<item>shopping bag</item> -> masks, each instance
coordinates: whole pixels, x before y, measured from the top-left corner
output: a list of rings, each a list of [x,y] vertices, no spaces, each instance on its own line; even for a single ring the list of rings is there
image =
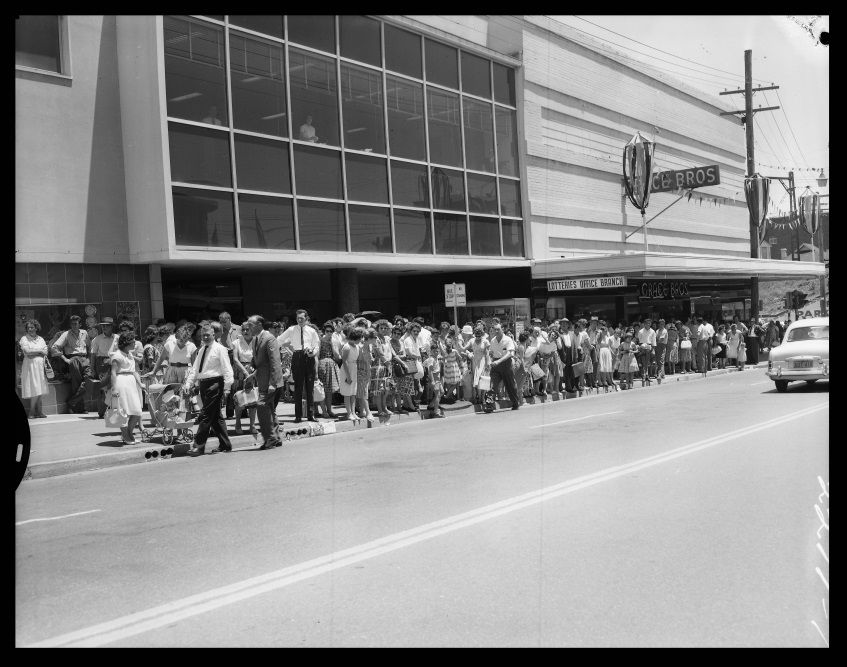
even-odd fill
[[[405,375],[413,375],[417,373],[418,367],[419,362],[413,359],[407,359],[402,361],[405,368]]]
[[[326,396],[323,384],[320,379],[316,379],[314,383],[312,392],[313,396],[313,402],[318,403],[322,403],[325,399]]]
[[[580,377],[584,375],[585,371],[585,366],[584,362],[577,362],[572,365],[572,369],[574,377]]]
[[[478,389],[481,391],[487,391],[491,389],[491,380],[490,375],[480,375],[478,382]]]
[[[692,345],[690,340],[686,339],[683,339],[680,343],[680,349],[691,349]]]
[[[546,376],[546,372],[542,369],[538,363],[533,363],[529,370],[532,376],[533,380],[539,380]]]
[[[238,407],[245,408],[256,406],[258,403],[259,398],[258,393],[258,389],[255,385],[251,390],[239,390],[233,395],[233,399]]]
[[[45,356],[44,363],[45,375],[48,380],[54,379],[55,375],[54,371],[48,359]]]
[[[114,395],[111,400],[111,405],[105,410],[104,418],[106,427],[115,428],[125,428],[129,422],[129,417],[125,411],[119,407],[114,407]]]

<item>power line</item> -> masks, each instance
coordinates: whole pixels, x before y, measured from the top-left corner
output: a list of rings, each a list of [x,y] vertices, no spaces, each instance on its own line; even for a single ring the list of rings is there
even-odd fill
[[[788,161],[795,163],[799,162],[795,158],[788,143],[783,134],[779,124],[773,116],[770,117],[776,127],[779,134],[782,140],[786,147],[790,160]],[[772,105],[769,101],[765,92],[762,92],[764,97],[767,105]]]
[[[789,129],[799,150],[804,163],[808,165],[808,161],[802,151],[800,144],[797,139],[785,110],[784,106],[777,90],[776,92],[780,106],[782,110],[788,124]]]
[[[587,20],[579,16],[574,17],[601,29],[646,47],[667,55],[695,64],[720,72],[731,75],[734,81],[743,76],[737,73],[727,71],[697,62],[660,49],[609,29]],[[762,82],[762,80],[756,79],[756,81]]]

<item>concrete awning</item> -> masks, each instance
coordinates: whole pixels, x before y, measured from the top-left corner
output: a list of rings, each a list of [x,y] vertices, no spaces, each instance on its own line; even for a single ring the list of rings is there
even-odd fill
[[[627,254],[615,254],[577,258],[556,258],[532,261],[531,270],[533,279],[605,275],[630,275],[642,277],[668,278],[681,276],[703,278],[734,278],[787,279],[824,276],[826,272],[825,264],[821,262],[780,260],[727,256],[648,252]]]

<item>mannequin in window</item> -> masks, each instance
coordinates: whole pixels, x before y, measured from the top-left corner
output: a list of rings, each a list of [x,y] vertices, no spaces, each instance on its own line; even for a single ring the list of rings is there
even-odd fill
[[[214,106],[210,106],[207,114],[202,120],[202,122],[219,126],[223,125],[221,121],[217,116],[217,107],[213,105]]]
[[[299,139],[306,141],[317,142],[318,138],[315,133],[315,129],[312,124],[312,116],[308,115],[304,124],[301,125],[299,129]]]

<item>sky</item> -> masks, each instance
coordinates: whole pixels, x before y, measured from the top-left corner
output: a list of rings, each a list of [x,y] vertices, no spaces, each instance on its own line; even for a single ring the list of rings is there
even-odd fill
[[[682,15],[596,15],[554,16],[556,20],[603,41],[613,48],[645,62],[694,88],[716,95],[721,91],[744,89],[744,50],[752,50],[753,87],[779,85],[780,89],[753,93],[753,107],[781,106],[778,110],[754,113],[754,156],[758,173],[769,176],[786,176],[793,167],[798,198],[807,184],[820,193],[829,193],[829,187],[819,187],[816,180],[821,168],[829,175],[829,47],[818,42],[821,30],[829,31],[829,17],[752,15],[710,16]],[[774,181],[771,193],[772,207],[788,208],[787,199],[781,202],[782,188]],[[744,109],[744,94],[719,97],[733,109]]]

